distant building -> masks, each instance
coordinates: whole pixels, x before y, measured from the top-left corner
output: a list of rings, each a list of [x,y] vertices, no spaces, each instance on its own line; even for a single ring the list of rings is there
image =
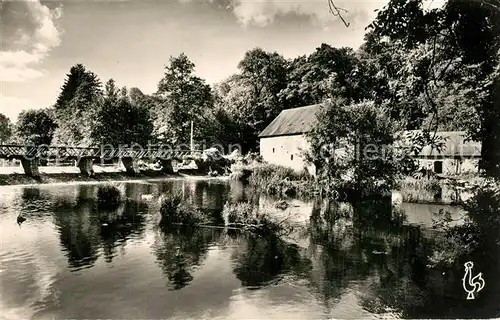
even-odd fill
[[[297,171],[307,170],[314,175],[315,169],[313,165],[308,165],[304,158],[304,152],[308,151],[310,147],[306,135],[313,128],[317,113],[320,109],[321,105],[314,105],[284,110],[260,133],[260,153],[264,161],[273,164],[289,167]]]
[[[316,168],[305,161],[304,153],[311,149],[306,134],[314,128],[316,116],[321,109],[321,104],[283,110],[260,134],[260,153],[264,161],[269,163],[288,167],[298,171],[306,170],[315,175]],[[453,131],[449,132],[436,132],[437,136],[442,138],[443,146],[441,152],[428,146],[424,147],[419,154],[413,156],[418,162],[419,167],[445,175],[453,175],[478,171],[478,165],[481,153],[481,143],[472,141],[466,141],[466,135],[464,131]],[[417,131],[406,131],[407,134]]]
[[[424,147],[418,155],[414,156],[420,167],[434,172],[438,174],[449,175],[454,175],[468,173],[478,172],[478,166],[481,155],[481,143],[474,141],[466,141],[466,132],[462,131],[449,131],[445,132],[436,132],[436,135],[443,144],[443,149],[439,151],[429,146]],[[416,131],[407,131],[408,134]]]

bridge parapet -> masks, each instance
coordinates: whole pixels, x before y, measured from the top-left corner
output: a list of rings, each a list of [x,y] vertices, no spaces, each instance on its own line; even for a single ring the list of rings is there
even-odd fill
[[[131,165],[139,159],[153,159],[160,160],[167,172],[172,172],[171,163],[172,159],[182,159],[184,156],[192,154],[201,154],[199,150],[193,151],[159,147],[139,148],[141,147],[131,148],[97,147],[48,146],[46,145],[35,146],[15,145],[0,145],[0,158],[9,159],[20,159],[27,175],[38,176],[38,164],[40,160],[56,159],[60,161],[69,160],[77,160],[78,166],[84,175],[92,175],[92,160],[132,159]],[[126,160],[127,164],[130,160]]]
[[[145,158],[156,159],[166,159],[181,158],[185,155],[193,153],[188,150],[181,150],[165,148],[119,148],[105,147],[101,148],[97,147],[81,147],[59,146],[49,146],[45,145],[37,146],[11,145],[0,145],[0,158],[51,159],[57,158],[62,159],[77,159],[84,158],[105,159],[130,158],[141,159]],[[200,153],[201,151],[196,150],[192,152]]]

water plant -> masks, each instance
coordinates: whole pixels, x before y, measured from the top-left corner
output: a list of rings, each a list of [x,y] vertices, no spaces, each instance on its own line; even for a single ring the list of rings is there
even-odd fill
[[[233,172],[234,177],[243,177],[247,178],[249,185],[267,194],[271,195],[291,197],[307,197],[315,194],[314,179],[307,171],[298,172],[290,168],[266,163],[259,163],[250,165]]]
[[[224,205],[222,215],[226,226],[231,227],[238,228],[242,230],[247,231],[263,236],[279,236],[291,233],[293,228],[287,221],[286,219],[279,221],[268,212],[260,210],[257,206],[247,202],[242,202],[234,203],[228,202]]]
[[[111,210],[116,209],[119,205],[122,199],[119,189],[114,186],[110,185],[99,186],[97,193],[97,201],[99,209]]]
[[[417,179],[408,177],[399,182],[399,188],[401,191],[401,195],[404,202],[435,202],[439,200],[439,196],[442,194],[442,190],[444,182],[435,178],[426,179],[428,178]]]
[[[160,224],[164,225],[175,224],[180,225],[191,226],[203,224],[209,222],[208,218],[202,211],[192,204],[188,202],[183,200],[181,195],[177,194],[171,197],[166,197],[161,200],[160,208],[161,220]]]

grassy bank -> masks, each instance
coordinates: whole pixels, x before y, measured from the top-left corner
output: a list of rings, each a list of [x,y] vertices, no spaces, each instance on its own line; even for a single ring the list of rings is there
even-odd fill
[[[254,162],[246,165],[240,164],[236,164],[231,167],[231,179],[246,181],[252,187],[261,192],[272,196],[287,197],[294,197],[307,198],[312,197],[316,194],[316,190],[313,176],[306,172],[297,172],[290,168],[269,164],[258,162]]]
[[[257,191],[272,196],[281,197],[312,198],[319,195],[319,188],[314,177],[305,172],[297,172],[290,168],[255,161],[250,163],[245,164],[239,163],[232,166],[230,179],[245,181],[253,188]],[[457,204],[471,196],[467,186],[476,184],[483,179],[476,174],[470,174],[468,175],[442,177],[438,176],[424,177],[418,179],[411,177],[405,177],[399,181],[394,189],[402,202],[412,203],[447,204],[452,205]]]
[[[23,174],[6,174],[0,175],[0,186],[9,185],[20,185],[43,184],[61,183],[82,182],[122,181],[133,180],[155,179],[173,177],[177,175],[168,175],[158,171],[145,171],[134,175],[130,175],[125,172],[112,172],[98,173],[91,177],[89,177],[76,173],[41,173],[40,177],[29,177]]]
[[[397,190],[400,194],[403,202],[414,203],[423,203],[446,204],[452,205],[461,203],[461,201],[465,200],[471,196],[471,186],[481,183],[484,179],[476,175],[470,175],[466,176],[459,176],[442,178],[436,177],[416,179],[411,177],[407,177],[399,181],[397,186]]]

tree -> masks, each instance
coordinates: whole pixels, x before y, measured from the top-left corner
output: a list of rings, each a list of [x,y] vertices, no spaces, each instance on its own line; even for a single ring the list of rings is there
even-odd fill
[[[55,131],[57,127],[55,120],[48,109],[38,109],[36,110],[32,110],[22,111],[19,115],[16,127],[16,134],[22,139],[22,143],[28,144],[39,145],[45,144],[50,145]]]
[[[155,135],[162,141],[177,144],[187,144],[190,139],[190,122],[194,121],[194,139],[198,141],[202,140],[205,136],[204,134],[205,116],[209,110],[213,107],[213,99],[210,86],[206,84],[204,80],[194,75],[194,70],[195,66],[184,53],[176,57],[171,57],[169,61],[169,65],[165,66],[165,70],[164,77],[159,81],[157,95],[161,102],[155,107]]]
[[[285,107],[279,101],[278,96],[279,92],[287,87],[287,61],[279,54],[275,52],[267,52],[258,47],[245,53],[244,58],[239,62],[238,67],[240,71],[239,80],[242,84],[249,88],[252,95],[250,103],[254,106],[248,116],[248,120],[252,127],[255,128],[257,134],[267,126]]]
[[[217,138],[221,143],[234,144],[240,144],[243,152],[247,152],[255,148],[257,139],[258,132],[251,120],[255,111],[255,105],[252,104],[253,98],[253,90],[241,79],[239,75],[234,75],[214,87],[215,106],[214,115],[220,130]]]
[[[142,104],[146,102],[145,100],[148,98],[140,89],[136,87],[132,87],[129,92],[129,97],[132,103],[135,104]]]
[[[90,135],[93,142],[103,145],[113,145],[113,146],[138,144],[145,147],[151,139],[153,128],[153,124],[150,117],[149,110],[140,105],[135,104],[130,101],[127,96],[121,96],[117,99],[109,96],[105,97],[97,112],[95,121]]]
[[[61,89],[61,91],[54,106],[58,112],[66,109],[75,97],[88,103],[94,102],[98,100],[102,93],[100,89],[101,83],[96,74],[90,71],[86,70],[82,64],[77,64],[71,68],[70,71]]]
[[[103,95],[101,88],[101,83],[97,76],[93,72],[86,70],[83,65],[77,64],[71,68],[56,102],[54,106],[58,127],[54,135],[54,140],[59,144],[66,144],[84,146],[91,146],[93,142],[90,136],[99,104],[100,105]],[[113,94],[114,86],[114,81],[108,81],[106,89],[108,94]]]
[[[113,80],[112,78],[108,80],[105,85],[104,97],[109,100],[114,101],[118,100],[119,93],[119,89],[116,87],[114,79]]]
[[[500,27],[500,13],[498,0],[488,1],[467,1],[449,0],[441,9],[424,10],[421,0],[396,1],[392,0],[383,10],[379,12],[366,37],[366,44],[370,51],[378,53],[385,48],[398,46],[403,49],[406,65],[394,80],[396,89],[392,103],[397,105],[406,99],[420,100],[429,128],[434,131],[439,129],[443,119],[449,118],[450,108],[455,111],[459,108],[462,115],[474,110],[471,121],[456,123],[469,131],[471,138],[482,142],[482,159],[480,165],[487,175],[500,176],[500,126],[497,120],[500,115],[500,106],[498,102],[499,71]]]
[[[220,124],[220,131],[222,135],[217,137],[222,141],[229,141],[240,144],[244,152],[256,149],[258,144],[258,135],[286,106],[280,99],[279,94],[287,85],[288,62],[278,53],[266,52],[258,47],[247,52],[238,65],[240,72],[219,83],[214,89],[214,96],[216,109],[212,114]]]
[[[393,147],[395,139],[395,133],[399,130],[387,115],[386,109],[371,102],[365,102],[350,105],[339,99],[326,104],[317,116],[317,125],[309,135],[312,148],[308,160],[315,164],[318,171],[318,181],[326,192],[333,193],[344,190],[356,196],[369,195],[373,193],[384,194],[391,190],[398,175],[403,172],[402,168],[404,158],[399,156]],[[331,186],[335,186],[336,190],[331,190]]]
[[[0,144],[9,141],[10,138],[12,134],[12,124],[9,118],[8,118],[4,115],[0,113]]]

